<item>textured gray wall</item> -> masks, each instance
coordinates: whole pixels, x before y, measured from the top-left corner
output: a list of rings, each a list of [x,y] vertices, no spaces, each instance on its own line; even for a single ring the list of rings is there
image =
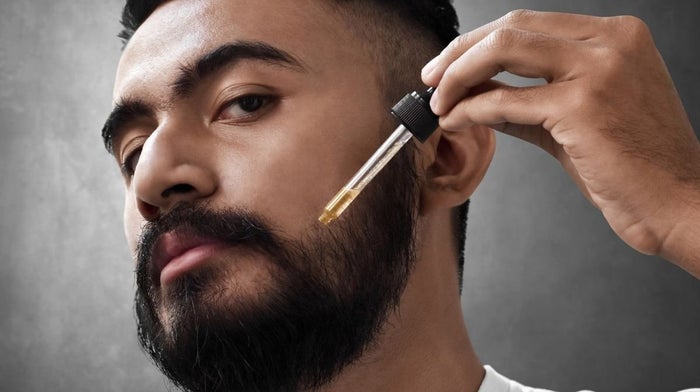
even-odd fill
[[[165,391],[167,384],[137,348],[131,303],[134,288],[132,268],[121,229],[122,189],[117,169],[100,145],[99,129],[110,107],[111,84],[121,48],[116,36],[121,0],[5,0],[0,3],[0,312],[0,391]],[[463,306],[471,334],[482,360],[521,382],[563,390],[587,388],[603,391],[673,391],[700,383],[700,282],[665,262],[635,253],[617,239],[595,209],[591,208],[552,159],[530,146],[501,136],[494,164],[475,197],[470,222]],[[581,12],[601,15],[632,14],[649,22],[695,127],[700,130],[700,74],[698,50],[700,3],[693,1],[556,1],[457,0],[464,32],[518,7]]]

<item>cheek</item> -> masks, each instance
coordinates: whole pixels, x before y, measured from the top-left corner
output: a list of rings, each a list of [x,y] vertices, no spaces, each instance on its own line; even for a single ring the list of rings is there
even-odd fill
[[[298,132],[285,132],[286,136],[275,139],[266,145],[265,159],[260,161],[251,172],[253,184],[251,200],[255,201],[256,209],[283,227],[291,235],[298,238],[309,227],[320,224],[317,219],[321,214],[325,205],[362,165],[380,142],[380,135],[376,121],[364,125],[366,132],[361,132],[351,127],[323,128],[327,121],[322,124],[313,124],[317,127],[315,132],[309,132],[310,127]],[[354,140],[341,140],[334,132],[354,133]],[[364,127],[355,121],[354,126]]]
[[[283,156],[288,158],[271,162],[264,175],[271,180],[259,190],[259,198],[263,205],[274,211],[275,219],[288,225],[305,227],[313,223],[321,212],[326,198],[327,189],[338,177],[338,166],[341,162],[330,162],[321,158],[321,154],[312,148],[287,148],[288,153]]]
[[[242,207],[263,215],[276,227],[283,230],[285,234],[296,238],[317,219],[326,201],[326,188],[330,189],[327,182],[332,182],[334,167],[338,162],[321,162],[318,153],[310,146],[297,145],[277,139],[260,148],[250,149],[255,158],[247,159],[243,156],[236,160],[227,160],[231,163],[227,166],[221,198],[228,207]],[[239,170],[230,170],[232,166]]]

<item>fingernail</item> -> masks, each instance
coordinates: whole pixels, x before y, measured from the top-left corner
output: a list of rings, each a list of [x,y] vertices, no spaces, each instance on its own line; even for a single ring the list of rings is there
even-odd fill
[[[433,93],[430,102],[430,106],[433,113],[438,114],[437,110],[438,108],[439,89],[436,89]]]
[[[423,68],[421,73],[423,77],[428,77],[432,74],[439,62],[439,56],[434,58],[426,64]]]

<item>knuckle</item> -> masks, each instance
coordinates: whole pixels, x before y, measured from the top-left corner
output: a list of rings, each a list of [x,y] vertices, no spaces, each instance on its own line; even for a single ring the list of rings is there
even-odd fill
[[[520,33],[516,30],[511,28],[499,28],[490,33],[484,40],[484,45],[488,48],[492,49],[503,48],[507,48],[512,47],[517,40]]]
[[[645,22],[638,17],[630,16],[624,16],[620,18],[621,28],[625,31],[630,38],[637,41],[641,40],[645,40],[651,36],[649,28]]]
[[[461,34],[451,41],[448,47],[448,51],[454,53],[464,51],[468,48],[469,36],[468,34]]]
[[[611,21],[614,26],[614,31],[617,32],[616,36],[620,38],[618,42],[622,50],[631,50],[633,51],[645,46],[652,40],[651,32],[647,24],[639,18],[634,16],[619,16],[611,18]]]
[[[625,15],[627,16],[622,16],[618,17],[619,24],[626,30],[639,34],[640,33],[644,33],[648,32],[648,27],[644,21],[639,18],[635,16]]]
[[[517,9],[510,12],[503,16],[502,21],[504,25],[518,25],[525,21],[534,17],[536,12],[531,10],[525,9]]]
[[[629,72],[630,67],[634,67],[638,57],[636,48],[627,44],[620,44],[616,45],[602,45],[594,48],[588,52],[588,58],[590,62],[596,64],[596,68],[591,68],[588,73],[595,76],[595,80],[599,81],[603,84],[602,89],[606,86],[615,85],[619,83],[620,79],[625,73]]]
[[[484,45],[488,48],[497,48],[501,47],[508,46],[508,42],[512,39],[511,36],[510,30],[505,28],[501,28],[495,30],[490,33],[484,39]]]
[[[505,89],[501,88],[499,89],[493,90],[488,96],[492,104],[496,106],[500,106],[504,105],[508,102],[509,96],[508,91]]]

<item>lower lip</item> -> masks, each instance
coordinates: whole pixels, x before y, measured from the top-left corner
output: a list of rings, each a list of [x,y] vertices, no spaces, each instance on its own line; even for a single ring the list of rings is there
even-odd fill
[[[216,253],[222,249],[222,244],[211,243],[213,244],[205,244],[189,249],[185,252],[169,261],[162,270],[160,274],[160,280],[161,286],[166,285],[182,275],[196,268],[211,259]]]

